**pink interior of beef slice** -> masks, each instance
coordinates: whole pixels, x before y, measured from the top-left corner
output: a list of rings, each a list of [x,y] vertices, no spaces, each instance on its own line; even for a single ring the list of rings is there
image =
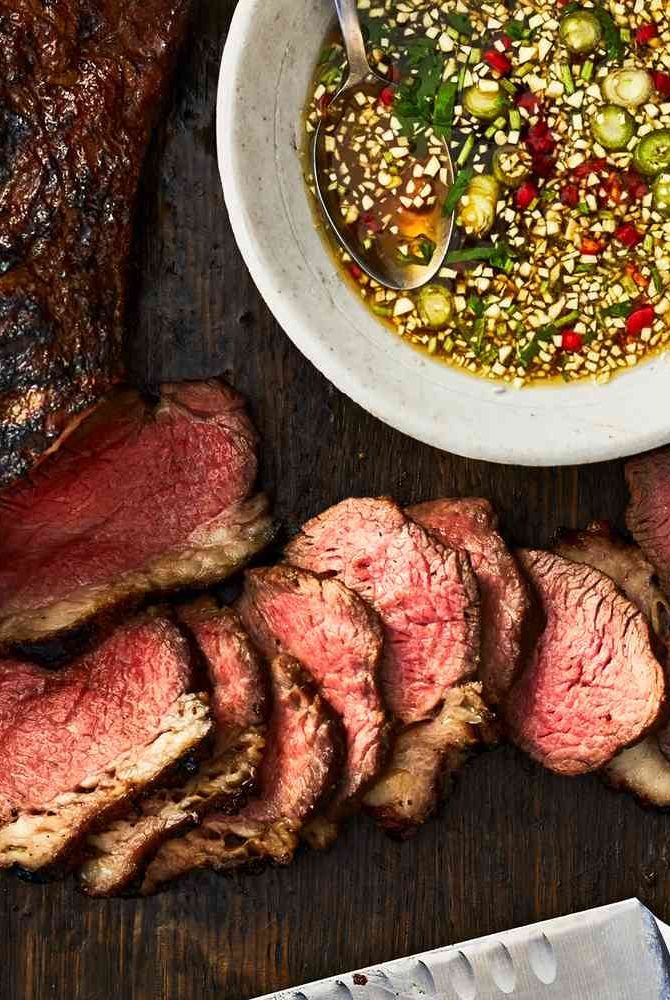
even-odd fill
[[[578,563],[585,563],[607,574],[644,615],[651,626],[658,643],[658,654],[667,671],[670,647],[670,605],[658,582],[654,568],[637,546],[625,543],[613,533],[607,524],[595,523],[584,531],[561,531],[554,549],[561,555]],[[670,762],[666,756],[670,751],[670,728],[666,722],[659,730],[651,733],[639,743],[623,751],[604,767],[603,776],[607,783],[621,789],[630,791],[646,803],[667,808],[670,804]]]
[[[467,557],[442,545],[417,524],[407,518],[391,499],[347,499],[306,523],[285,551],[288,562],[321,574],[332,574],[374,606],[384,625],[386,642],[383,656],[382,689],[386,701],[396,718],[406,723],[428,718],[440,705],[448,688],[472,676],[477,669],[479,646],[479,601],[476,583]]]
[[[656,568],[665,592],[670,594],[670,448],[633,458],[626,466],[626,477],[630,492],[630,501],[627,513],[627,524],[635,539],[649,560]]]
[[[381,625],[373,609],[335,579],[321,579],[309,572],[285,564],[268,569],[247,571],[244,590],[237,608],[250,634],[269,659],[284,651],[298,659],[314,680],[325,698],[342,719],[347,740],[347,760],[340,788],[326,811],[333,820],[378,774],[385,757],[387,722],[378,687],[378,678],[383,643]]]
[[[192,668],[187,643],[169,621],[158,617],[143,617],[118,628],[93,651],[59,671],[49,671],[11,659],[0,663],[0,866],[19,864],[27,868],[38,868],[55,861],[92,824],[159,776],[210,733],[211,725],[206,696],[189,694]]]
[[[483,499],[443,499],[420,504],[409,509],[407,514],[447,546],[467,552],[478,582],[481,599],[481,660],[479,673],[487,703],[496,705],[509,690],[519,670],[525,653],[531,645],[525,641],[530,627],[530,599],[527,585],[516,561],[499,533],[497,516],[489,502]]]
[[[193,584],[207,584],[226,576],[266,543],[272,531],[263,498],[248,500],[257,474],[256,435],[238,395],[218,381],[163,386],[159,400],[152,405],[133,390],[114,394],[79,425],[59,450],[40,466],[31,480],[19,483],[0,494],[0,642],[35,641],[72,626],[105,607],[133,596]]]
[[[201,825],[183,836],[166,841],[148,866],[142,885],[142,893],[150,893],[166,882],[197,868],[230,869],[256,861],[290,862],[298,844],[300,830],[304,822],[332,791],[338,781],[344,752],[343,733],[338,719],[297,662],[283,654],[271,663],[273,704],[268,735],[267,751],[260,769],[258,794],[236,817],[218,813],[207,815]]]
[[[80,883],[88,894],[97,896],[118,893],[134,881],[146,860],[154,854],[164,839],[193,824],[210,808],[236,812],[253,789],[264,751],[267,702],[267,672],[264,664],[244,631],[237,615],[229,608],[220,609],[213,600],[206,598],[180,609],[180,619],[188,627],[203,656],[211,686],[211,711],[216,726],[211,753],[199,763],[197,771],[180,784],[170,783],[151,792],[122,817],[89,836],[86,844],[88,857],[80,870]]]
[[[657,720],[664,696],[663,670],[652,650],[648,626],[643,616],[603,573],[546,551],[522,551],[519,559],[541,602],[546,624],[528,666],[510,694],[504,709],[513,741],[546,767],[559,773],[574,774],[595,770],[607,763],[619,750],[641,738]]]

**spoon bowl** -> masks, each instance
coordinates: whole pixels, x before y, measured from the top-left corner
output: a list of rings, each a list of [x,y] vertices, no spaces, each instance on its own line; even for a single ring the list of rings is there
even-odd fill
[[[404,219],[402,239],[425,241],[423,246],[433,249],[423,262],[414,258],[403,260],[397,252],[398,237],[393,238],[384,232],[366,245],[364,227],[348,224],[343,216],[340,200],[332,181],[334,137],[351,110],[360,109],[362,98],[373,107],[387,102],[389,96],[397,92],[397,86],[375,73],[368,63],[355,0],[334,0],[348,59],[348,73],[343,85],[335,95],[316,128],[313,145],[313,174],[318,201],[325,217],[340,244],[362,270],[381,285],[397,291],[410,291],[428,283],[441,268],[452,237],[454,222],[453,212],[445,216],[438,202],[428,217],[419,212],[403,212]],[[447,140],[442,138],[440,158],[446,169],[446,189],[454,183],[454,168]],[[429,223],[430,240],[423,234]]]

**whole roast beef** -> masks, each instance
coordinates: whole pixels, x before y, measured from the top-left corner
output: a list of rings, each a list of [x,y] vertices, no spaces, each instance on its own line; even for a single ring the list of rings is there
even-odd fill
[[[528,587],[513,556],[500,535],[497,516],[489,501],[477,498],[432,500],[410,508],[407,514],[447,546],[467,553],[478,582],[481,600],[481,659],[479,674],[487,703],[494,705],[502,700],[514,681],[525,655],[532,645],[532,628]]]
[[[508,697],[504,710],[513,741],[550,770],[565,774],[577,774],[602,768],[623,748],[639,740],[656,723],[664,698],[664,672],[652,649],[648,625],[640,612],[603,573],[550,552],[522,551],[519,555],[521,565],[537,592],[546,623],[529,663]]]
[[[0,493],[0,643],[31,642],[54,636],[110,606],[149,593],[187,586],[203,586],[226,577],[266,544],[273,531],[263,496],[250,497],[257,473],[256,435],[239,396],[219,381],[166,385],[152,403],[131,390],[115,393],[76,428],[53,456],[43,462],[30,480],[18,483]]]
[[[655,570],[638,547],[624,542],[614,534],[607,524],[598,521],[582,532],[564,531],[560,533],[555,549],[560,554],[576,562],[583,562],[606,573],[639,609],[650,624],[658,643],[658,653],[662,663],[668,665],[670,649],[670,605],[659,585]],[[645,803],[666,808],[670,806],[670,728],[667,723],[630,748],[625,749],[604,766],[601,773],[608,784],[619,789],[630,791]]]
[[[94,824],[99,823],[156,780],[207,737],[211,730],[207,695],[192,693],[192,662],[187,643],[171,622],[161,616],[145,616],[121,626],[94,650],[60,671],[51,671],[17,660],[0,660],[0,867],[16,865],[33,871],[59,861]]]
[[[382,691],[396,719],[396,743],[383,777],[384,792],[376,796],[374,785],[365,799],[384,825],[398,832],[409,832],[429,815],[437,800],[436,791],[440,783],[435,775],[454,748],[448,742],[438,754],[433,741],[439,730],[445,737],[454,731],[453,725],[432,726],[430,738],[418,724],[433,722],[443,709],[448,712],[452,701],[446,697],[453,687],[474,676],[478,663],[479,639],[479,601],[476,583],[467,555],[445,547],[415,522],[406,517],[392,500],[348,499],[308,522],[286,550],[287,561],[320,574],[335,576],[375,607],[384,626],[385,642],[381,673]],[[416,741],[417,747],[430,748],[427,759],[407,750]],[[479,719],[479,707],[471,718]]]
[[[218,871],[225,871],[255,862],[271,861],[280,864],[289,864],[298,845],[303,824],[338,783],[344,751],[343,734],[338,720],[297,662],[282,654],[271,663],[273,705],[268,735],[267,752],[260,770],[258,795],[237,815],[232,816],[217,812],[207,815],[200,826],[184,835],[165,842],[147,868],[142,885],[142,893],[149,894],[166,882],[199,868],[212,868]]]
[[[378,690],[378,677],[382,651],[382,628],[374,610],[335,579],[320,579],[310,572],[286,565],[271,568],[246,571],[244,592],[236,606],[248,631],[269,659],[282,651],[298,659],[311,676],[324,697],[342,719],[347,743],[347,756],[340,786],[325,811],[305,825],[304,835],[314,846],[324,847],[335,838],[339,821],[355,803],[365,789],[378,774],[385,758],[387,727],[386,716]]]
[[[0,9],[0,485],[27,471],[61,434],[71,417],[90,405],[120,377],[128,259],[136,191],[146,149],[185,27],[189,3],[185,0],[52,0],[47,4],[14,0]]]
[[[229,609],[221,609],[209,598],[180,610],[180,619],[188,628],[203,656],[211,687],[211,712],[215,726],[212,752],[201,761],[195,773],[180,784],[172,783],[151,792],[122,817],[88,837],[86,845],[89,857],[80,870],[80,884],[89,895],[108,895],[124,889],[135,879],[143,864],[166,838],[197,822],[204,813],[213,808],[226,812],[235,812],[253,788],[265,746],[266,670],[235,614]]]
[[[649,561],[656,567],[664,590],[670,594],[670,448],[633,458],[626,466],[626,477],[630,492],[630,501],[627,513],[627,524],[632,534]]]

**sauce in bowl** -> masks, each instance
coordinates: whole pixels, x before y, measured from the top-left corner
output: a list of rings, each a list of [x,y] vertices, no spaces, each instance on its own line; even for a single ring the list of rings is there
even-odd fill
[[[431,253],[431,217],[456,209],[453,243],[436,280],[416,292],[394,293],[372,281],[336,246],[337,259],[375,315],[406,341],[467,372],[520,385],[561,377],[568,381],[589,377],[604,382],[666,346],[670,335],[670,15],[659,2],[629,8],[613,3],[494,2],[468,5],[456,0],[437,5],[419,0],[359,0],[371,64],[396,84],[384,101],[369,103],[365,94],[333,140],[333,198],[360,240],[380,241],[409,266]],[[346,59],[334,33],[326,40],[305,117],[307,141],[337,90]],[[447,184],[438,150],[446,136],[457,168],[454,186]]]

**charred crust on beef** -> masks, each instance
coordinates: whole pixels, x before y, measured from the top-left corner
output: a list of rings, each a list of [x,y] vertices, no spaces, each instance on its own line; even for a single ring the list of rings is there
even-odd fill
[[[469,683],[447,691],[442,707],[435,718],[404,727],[394,744],[391,762],[380,779],[366,795],[364,801],[365,808],[388,832],[403,838],[410,836],[433,814],[439,802],[447,793],[451,782],[461,770],[472,751],[497,738],[492,716],[482,697],[482,685],[477,683]]]
[[[165,839],[196,823],[210,809],[232,814],[239,810],[254,787],[265,747],[266,691],[265,668],[236,615],[229,609],[220,609],[213,600],[205,599],[180,609],[180,619],[189,629],[206,661],[211,687],[211,712],[215,727],[211,752],[185,781],[156,789],[138,802],[130,812],[87,838],[88,856],[79,873],[81,887],[90,895],[100,896],[120,892],[133,882],[144,865]]]
[[[630,494],[630,500],[626,516],[628,528],[644,553],[657,570],[663,589],[670,594],[670,448],[635,457],[627,463],[625,471]]]
[[[98,648],[58,672],[15,661],[0,661],[0,756],[6,763],[0,777],[0,868],[17,865],[32,871],[60,862],[93,825],[116,813],[210,735],[212,726],[207,695],[191,693],[191,664],[186,643],[171,623],[157,616],[145,616],[116,629]]]
[[[5,526],[0,543],[0,645],[40,641],[70,629],[113,606],[182,587],[204,587],[234,572],[269,542],[274,530],[264,495],[251,496],[257,474],[256,435],[240,397],[222,382],[214,381],[163,386],[157,401],[152,404],[133,390],[118,391],[77,424],[55,454],[36,468],[30,481],[21,481],[0,493],[0,514]]]
[[[439,706],[449,687],[474,675],[478,665],[479,641],[479,598],[476,581],[467,556],[445,547],[412,520],[408,519],[391,499],[347,499],[304,524],[300,534],[287,546],[285,554],[288,562],[320,574],[332,574],[374,606],[383,622],[386,640],[382,670],[382,692],[395,717],[408,724],[430,716]]]
[[[273,702],[266,754],[260,769],[258,794],[237,817],[216,813],[206,816],[200,826],[182,836],[165,841],[148,867],[141,888],[143,894],[151,893],[167,882],[201,867],[224,871],[265,862],[288,864],[297,849],[303,824],[333,791],[337,784],[344,755],[344,739],[340,722],[297,661],[282,654],[271,663]]]
[[[538,595],[547,622],[529,664],[506,700],[505,715],[513,741],[546,767],[562,774],[576,774],[596,770],[608,762],[618,751],[642,738],[657,721],[664,697],[663,670],[652,650],[648,626],[641,614],[605,574],[552,553],[526,550],[519,554],[521,565]]]
[[[295,657],[312,677],[325,698],[342,719],[347,741],[347,759],[340,786],[324,815],[308,822],[303,834],[314,846],[322,848],[332,841],[339,821],[353,808],[362,793],[378,774],[386,757],[387,717],[377,688],[383,644],[381,623],[374,610],[336,579],[319,579],[314,573],[287,565],[246,571],[244,592],[236,606],[250,634],[269,659],[282,651]]]
[[[57,14],[46,16],[39,5],[23,2],[13,5],[11,14],[0,19],[0,303],[12,302],[14,312],[35,303],[42,321],[30,335],[17,340],[0,311],[0,340],[3,356],[0,393],[0,485],[28,471],[62,433],[71,417],[89,406],[121,376],[128,260],[134,203],[145,152],[187,23],[189,0],[148,0],[144,3],[92,5],[89,0],[66,0]]]
[[[497,515],[489,502],[478,498],[442,499],[419,504],[405,512],[448,547],[465,551],[468,555],[479,586],[481,602],[481,659],[478,673],[487,702],[492,705],[500,702],[511,686],[532,644],[526,640],[531,630],[529,591],[521,571],[500,534]]]

